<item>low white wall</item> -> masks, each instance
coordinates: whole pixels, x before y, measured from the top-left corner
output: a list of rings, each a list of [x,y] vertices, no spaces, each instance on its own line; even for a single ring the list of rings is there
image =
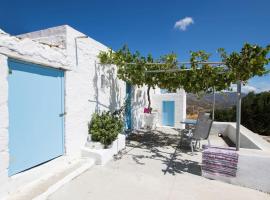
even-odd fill
[[[90,148],[88,147],[92,145],[90,144],[89,146],[86,142],[86,146],[81,149],[82,157],[87,158],[91,158],[95,160],[95,164],[100,165],[105,165],[108,161],[112,160],[114,155],[118,154],[119,152],[125,148],[126,144],[126,139],[125,135],[121,134],[119,134],[116,140],[112,143],[110,147],[106,149],[96,149]]]
[[[245,127],[241,125],[240,128],[240,146],[241,148],[254,149],[259,149],[261,150],[270,152],[270,143],[265,140],[259,135],[251,131]],[[211,131],[211,133],[222,133],[223,135],[228,137],[232,142],[236,143],[236,123],[230,122],[214,122]]]
[[[236,176],[236,178],[232,179],[231,182],[233,184],[239,185],[259,190],[270,193],[270,153],[261,150],[249,149],[240,149],[239,154],[238,168]]]
[[[210,129],[210,134],[216,134],[216,135],[220,133],[224,134],[224,133],[226,130],[229,124],[227,123],[229,122],[218,122],[214,121],[212,124],[211,131]]]

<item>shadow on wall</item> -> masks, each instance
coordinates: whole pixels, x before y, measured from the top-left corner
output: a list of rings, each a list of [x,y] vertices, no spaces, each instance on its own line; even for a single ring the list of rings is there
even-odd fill
[[[117,109],[119,109],[121,105],[120,106],[121,102],[120,93],[119,85],[117,81],[117,76],[114,68],[110,68],[107,72],[108,76],[107,75],[107,80],[109,84],[108,86],[110,91],[110,97],[109,110],[113,112],[114,111]]]
[[[143,112],[143,110],[146,105],[146,91],[144,87],[140,87],[142,88],[133,88],[132,91],[132,104],[131,102],[132,110],[132,125],[134,129],[138,129],[142,128],[143,124],[144,117]]]
[[[89,100],[90,102],[95,104],[95,112],[99,112],[102,110],[109,110],[112,112],[121,107],[121,93],[118,79],[117,78],[117,72],[115,68],[109,65],[95,64],[95,73],[93,79],[93,83],[94,95],[93,100]],[[131,96],[132,97],[131,101],[132,115],[131,117],[132,121],[132,128],[141,128],[143,124],[143,109],[146,104],[146,92],[143,86],[142,88],[133,88]]]
[[[121,101],[120,90],[119,85],[117,80],[116,71],[112,66],[106,65],[95,64],[95,72],[93,80],[94,94],[94,100],[89,100],[90,102],[95,103],[95,112],[99,112],[102,110],[109,110],[113,112],[114,111],[120,107]]]

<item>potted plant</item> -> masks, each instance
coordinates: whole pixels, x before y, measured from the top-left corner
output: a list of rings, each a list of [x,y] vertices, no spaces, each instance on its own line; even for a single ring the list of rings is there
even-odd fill
[[[102,148],[109,148],[112,143],[117,139],[119,133],[121,133],[124,127],[122,118],[117,115],[114,115],[108,111],[104,111],[100,113],[94,113],[90,122],[88,126],[88,131],[90,138],[90,145],[87,145],[93,148],[99,149]]]

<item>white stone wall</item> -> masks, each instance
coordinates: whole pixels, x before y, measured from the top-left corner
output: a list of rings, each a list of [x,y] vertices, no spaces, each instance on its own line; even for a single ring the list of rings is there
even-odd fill
[[[107,47],[96,41],[90,38],[77,38],[77,59],[78,66],[76,63],[75,38],[84,35],[70,27],[67,27],[67,48],[68,58],[72,64],[73,70],[66,73],[66,112],[67,114],[65,120],[66,142],[66,152],[70,155],[79,155],[81,146],[85,144],[88,132],[88,123],[90,120],[93,113],[97,111],[108,110],[113,110],[120,107],[124,100],[125,96],[125,83],[116,78],[116,67],[107,65],[103,66],[98,63],[99,62],[97,56],[101,50],[106,51]],[[104,75],[105,79],[105,87],[101,89],[101,75]]]
[[[186,127],[180,122],[183,121],[185,118],[186,120],[186,94],[184,90],[179,90],[175,93],[168,93],[162,94],[158,91],[160,91],[160,89],[156,89],[154,94],[152,94],[152,99],[153,103],[152,108],[153,106],[153,112],[157,112],[158,114],[158,126],[162,126],[162,102],[165,101],[174,101],[175,103],[175,118],[174,116],[175,122],[174,127],[183,129]]]
[[[6,183],[8,179],[8,175],[7,171],[9,162],[8,143],[8,128],[9,124],[8,111],[8,83],[7,78],[8,74],[7,57],[2,55],[0,55],[0,105],[0,183],[1,187]]]
[[[47,44],[50,46],[61,48],[63,49],[66,48],[66,30],[68,26],[57,26],[59,27],[48,28],[48,29],[36,31],[29,33],[22,34],[17,36],[19,38],[30,38],[34,41],[37,41],[42,44]]]
[[[21,39],[2,32],[1,34],[0,32],[0,53],[6,55],[10,57],[29,62],[33,62],[34,63],[57,68],[69,69],[71,65],[72,64],[68,63],[66,51],[60,48],[52,47],[51,46],[39,43],[28,38],[21,38]]]

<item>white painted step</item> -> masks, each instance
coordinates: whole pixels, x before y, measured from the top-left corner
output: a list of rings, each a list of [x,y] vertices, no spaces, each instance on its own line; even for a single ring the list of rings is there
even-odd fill
[[[67,183],[81,174],[92,167],[94,165],[95,161],[92,159],[79,159],[74,161],[67,166],[60,167],[55,170],[55,169],[50,173],[42,176],[36,180],[22,187],[14,193],[6,198],[8,200],[31,200],[29,199],[38,200],[45,200],[50,195],[65,184]]]

